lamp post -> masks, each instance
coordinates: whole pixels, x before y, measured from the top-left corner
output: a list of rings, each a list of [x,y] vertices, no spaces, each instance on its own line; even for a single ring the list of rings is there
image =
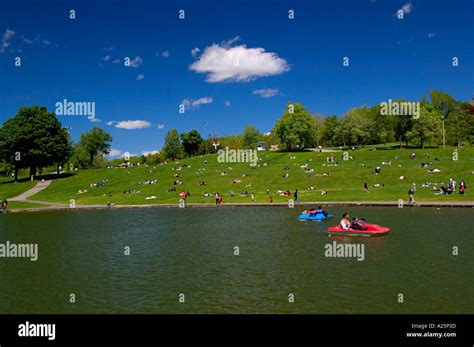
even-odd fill
[[[206,146],[206,156],[208,153],[208,142],[209,136],[207,136],[207,138],[205,142]],[[206,121],[204,122],[205,130],[205,131],[207,135],[207,130],[208,122]]]

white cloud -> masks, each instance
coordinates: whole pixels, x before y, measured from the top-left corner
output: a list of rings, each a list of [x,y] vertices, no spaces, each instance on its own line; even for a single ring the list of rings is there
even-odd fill
[[[162,57],[164,58],[168,58],[170,55],[169,51],[165,50],[167,51],[163,51],[161,54]]]
[[[158,124],[157,127],[159,129],[164,129],[165,125],[163,124]]]
[[[8,40],[13,37],[16,33],[15,31],[8,29],[6,29],[5,32],[2,37],[3,40]]]
[[[435,37],[436,37],[437,34],[435,33],[428,33],[428,35],[427,35],[429,39],[431,39]]]
[[[180,103],[187,109],[193,109],[198,108],[202,105],[209,104],[213,103],[213,98],[211,97],[202,97],[196,100],[192,99],[185,99]]]
[[[122,151],[115,149],[111,148],[108,155],[112,157],[116,156],[120,156],[122,153]]]
[[[230,101],[225,100],[227,101],[225,101],[225,106],[229,107],[231,105]]]
[[[405,4],[401,8],[404,13],[410,13],[413,7],[412,3],[411,2],[409,2]]]
[[[141,74],[138,74],[136,79],[139,80],[145,79],[143,78],[145,77],[143,73],[139,73]]]
[[[139,56],[135,57],[136,58],[130,60],[130,66],[135,68],[141,66],[143,62],[143,61],[140,56]]]
[[[157,150],[151,150],[149,151],[143,151],[141,154],[145,156],[145,157],[150,155],[157,154],[161,151]]]
[[[105,56],[101,59],[105,62],[109,62],[112,58],[112,57],[111,55],[107,55]]]
[[[102,120],[98,118],[94,118],[96,117],[92,118],[87,118],[92,122],[102,122]]]
[[[112,126],[118,122],[115,121],[110,121],[106,122],[107,125]]]
[[[118,58],[114,60],[111,62],[114,64],[118,64],[122,61]]]
[[[219,44],[213,44],[206,48],[198,60],[188,67],[189,69],[198,73],[202,73],[207,74],[206,81],[212,83],[229,81],[236,82],[246,82],[254,80],[259,77],[277,75],[289,70],[290,68],[286,60],[279,57],[276,53],[270,52],[266,52],[264,48],[248,48],[244,45],[231,47],[230,45],[238,39],[238,37]]]
[[[34,41],[22,35],[21,36],[22,40],[26,43],[28,44],[32,44],[33,42]]]
[[[197,47],[193,49],[192,48],[191,53],[194,58],[196,58],[197,55],[200,51],[201,50]]]
[[[151,123],[145,120],[130,120],[126,121],[114,122],[115,127],[117,128],[130,130],[148,128],[151,124]]]
[[[8,29],[6,29],[2,36],[2,39],[0,45],[0,53],[3,53],[10,44],[10,40],[16,33],[15,31]]]
[[[271,134],[270,130],[269,132],[265,132],[264,135],[267,136],[271,135]]]
[[[404,13],[402,14],[408,14],[412,11],[413,7],[412,3],[410,2],[406,2],[394,15],[394,16],[397,15],[400,10]]]
[[[128,156],[129,157],[137,157],[137,154],[133,153],[125,152],[120,156],[123,158]]]
[[[221,46],[226,48],[230,48],[232,45],[234,43],[240,40],[240,38],[239,36],[235,36],[234,38],[228,40],[224,40],[221,42]]]
[[[278,89],[274,89],[269,88],[265,89],[261,89],[255,90],[252,92],[254,95],[257,95],[263,98],[269,98],[274,96],[278,94]]]

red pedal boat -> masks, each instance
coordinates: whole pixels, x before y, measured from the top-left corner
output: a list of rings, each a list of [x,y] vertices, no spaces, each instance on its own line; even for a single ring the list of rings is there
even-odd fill
[[[378,236],[386,234],[390,231],[390,229],[376,224],[366,224],[363,226],[367,227],[367,230],[363,230],[349,229],[344,230],[340,225],[336,226],[330,227],[326,230],[332,235],[353,236]]]

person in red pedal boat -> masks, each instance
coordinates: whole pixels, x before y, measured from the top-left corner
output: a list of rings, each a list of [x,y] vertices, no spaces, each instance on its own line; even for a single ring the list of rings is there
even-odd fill
[[[346,230],[350,229],[351,225],[350,221],[349,220],[349,215],[346,213],[344,213],[342,217],[342,220],[340,221],[340,225],[342,229]]]
[[[361,223],[360,219],[357,216],[352,219],[351,228],[355,230],[367,230],[368,228],[364,226],[365,222],[365,220]]]

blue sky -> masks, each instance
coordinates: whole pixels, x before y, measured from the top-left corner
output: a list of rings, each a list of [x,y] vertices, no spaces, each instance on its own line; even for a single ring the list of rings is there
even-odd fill
[[[92,122],[85,116],[58,115],[64,126],[70,127],[73,140],[77,141],[81,133],[98,124],[112,134],[114,153],[129,152],[134,154],[161,149],[166,131],[173,127],[182,132],[196,128],[203,134],[227,135],[240,133],[245,125],[252,124],[264,133],[271,129],[288,101],[300,102],[313,113],[343,115],[349,108],[365,104],[374,105],[392,98],[418,100],[432,89],[441,89],[459,99],[470,100],[474,93],[474,20],[474,2],[468,0],[400,1],[396,0],[318,1],[303,0],[283,1],[228,0],[92,1],[35,1],[7,0],[0,3],[0,122],[16,114],[19,107],[40,104],[54,112],[56,103],[66,99],[73,102],[95,102],[97,122]],[[459,57],[459,67],[452,67],[452,57]],[[133,60],[133,66],[124,66],[125,56]],[[398,19],[395,12],[404,9],[404,19]],[[185,10],[185,20],[178,19],[179,9]],[[21,67],[15,67],[15,57],[21,57]],[[185,114],[179,114],[179,104],[185,104]],[[70,9],[75,10],[76,19],[69,19]],[[343,57],[349,57],[349,66],[343,67]],[[294,10],[294,19],[288,19],[288,10]]]

